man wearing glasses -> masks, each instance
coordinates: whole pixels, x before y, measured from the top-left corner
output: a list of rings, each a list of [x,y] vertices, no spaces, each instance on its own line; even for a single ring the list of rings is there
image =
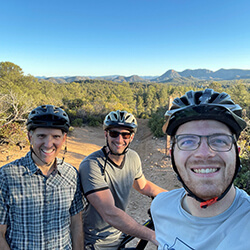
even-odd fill
[[[173,167],[183,185],[183,188],[160,194],[152,203],[151,210],[155,226],[156,239],[159,243],[158,249],[250,249],[249,233],[250,229],[250,199],[248,193],[233,186],[233,182],[240,168],[239,148],[236,143],[242,130],[246,127],[246,123],[241,117],[241,107],[233,102],[228,94],[216,92],[209,88],[203,91],[190,91],[180,98],[175,99],[171,108],[166,113],[166,122],[163,127],[163,131],[171,136],[172,143],[171,148],[171,158]]]
[[[146,179],[142,172],[141,162],[137,153],[128,148],[133,139],[137,129],[137,122],[134,116],[126,111],[121,111],[117,110],[109,113],[105,118],[103,125],[104,132],[106,140],[106,145],[102,149],[91,154],[82,161],[79,168],[82,186],[85,195],[89,203],[84,218],[85,249],[104,249],[108,250],[117,249],[123,237],[122,232],[128,234],[150,241],[157,245],[154,231],[139,224],[125,212],[129,199],[129,195],[132,187],[141,193],[150,197],[154,197],[161,192],[166,191]]]

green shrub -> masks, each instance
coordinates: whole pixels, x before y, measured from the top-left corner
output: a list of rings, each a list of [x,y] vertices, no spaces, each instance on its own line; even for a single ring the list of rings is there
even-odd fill
[[[100,116],[96,116],[90,115],[87,120],[89,126],[96,127],[102,124],[102,118]]]
[[[81,127],[83,124],[83,120],[80,118],[76,118],[76,119],[72,121],[71,126],[76,127]]]
[[[246,122],[248,122],[248,126],[242,133],[240,137],[240,139],[238,143],[239,144],[241,148],[241,152],[240,156],[241,158],[242,168],[237,177],[234,183],[237,187],[241,188],[247,192],[250,196],[250,147],[249,143],[250,139],[250,132],[249,121]]]
[[[154,136],[159,137],[163,137],[164,135],[164,133],[162,131],[162,127],[165,121],[164,115],[166,111],[166,108],[164,107],[159,107],[156,112],[152,114],[152,118],[150,119],[149,120],[148,126],[149,126],[154,135]]]
[[[28,144],[27,134],[26,133],[23,129],[21,125],[18,123],[11,123],[9,124],[3,125],[0,129],[0,144],[7,144],[8,146],[8,148],[18,145],[21,149],[23,145],[24,146]]]

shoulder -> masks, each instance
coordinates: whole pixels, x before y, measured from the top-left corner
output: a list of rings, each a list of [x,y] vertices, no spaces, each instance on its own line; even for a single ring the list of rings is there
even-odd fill
[[[104,152],[100,149],[101,150],[96,151],[89,155],[80,163],[79,170],[82,179],[85,176],[91,175],[93,176],[98,175],[102,173],[103,165],[104,167],[106,157],[105,156]]]
[[[248,207],[250,211],[250,196],[243,190],[236,187],[236,199],[238,199],[238,202],[242,204],[246,204]]]
[[[176,189],[166,192],[162,192],[157,195],[154,199],[152,203],[153,206],[157,205],[155,204],[161,203],[166,201],[170,202],[174,202],[178,201],[185,195],[185,191],[184,188],[178,188],[180,189]]]
[[[140,162],[140,158],[139,154],[135,151],[131,149],[129,149],[127,153],[127,157],[130,159],[135,160],[139,160]]]
[[[81,163],[80,166],[86,164],[86,163],[91,161],[94,162],[92,161],[97,161],[101,158],[105,157],[105,156],[102,149],[99,150],[94,152],[84,158]]]
[[[78,172],[76,168],[70,164],[66,162],[62,162],[62,160],[60,159],[58,159],[57,168],[64,173],[64,172],[71,173],[76,173]]]
[[[14,172],[18,172],[26,170],[26,167],[30,166],[33,162],[31,158],[30,151],[27,155],[21,158],[15,160],[11,162],[4,165],[5,166],[0,167],[0,173],[4,173],[5,172],[9,173]]]

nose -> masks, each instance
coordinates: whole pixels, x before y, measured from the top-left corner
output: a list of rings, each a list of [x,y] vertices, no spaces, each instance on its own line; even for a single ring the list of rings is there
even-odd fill
[[[196,157],[210,157],[215,155],[217,153],[209,147],[207,140],[207,138],[203,138],[205,137],[201,138],[201,141],[199,146],[195,151],[195,153],[194,153]]]
[[[53,141],[53,137],[51,136],[47,136],[44,142],[44,146],[46,146],[48,148],[52,147],[54,143]]]
[[[119,141],[123,141],[123,138],[121,134],[120,133],[116,139]]]

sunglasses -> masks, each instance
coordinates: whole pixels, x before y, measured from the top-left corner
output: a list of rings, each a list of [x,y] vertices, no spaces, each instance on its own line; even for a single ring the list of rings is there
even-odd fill
[[[107,131],[109,132],[110,137],[115,138],[117,138],[120,134],[123,138],[124,139],[129,139],[131,137],[131,133],[129,132],[120,132],[112,130]]]

